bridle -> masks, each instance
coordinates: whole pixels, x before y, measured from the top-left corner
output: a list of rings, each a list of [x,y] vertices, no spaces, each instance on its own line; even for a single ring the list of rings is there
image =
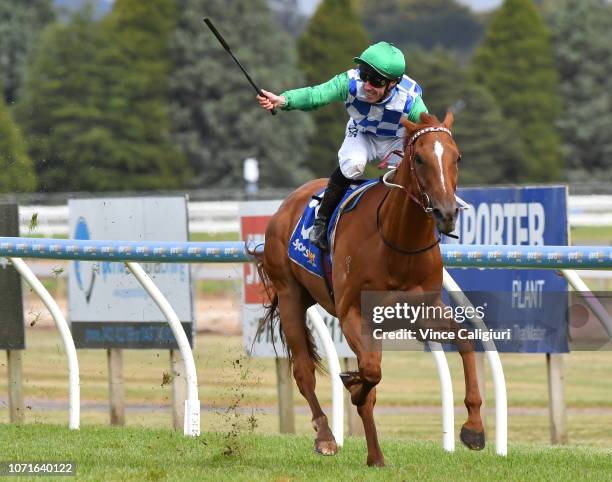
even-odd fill
[[[419,130],[412,135],[405,145],[405,156],[408,160],[412,178],[416,181],[419,197],[416,196],[403,185],[392,183],[387,179],[394,174],[399,164],[383,175],[382,180],[385,185],[390,188],[397,188],[401,189],[421,208],[426,215],[431,216],[433,211],[433,207],[430,198],[423,188],[420,180],[416,172],[415,161],[416,163],[416,154],[415,143],[418,138],[426,133],[435,132],[444,132],[453,137],[450,130],[441,126],[431,126]],[[376,218],[377,230],[382,240],[387,247],[403,254],[411,255],[425,252],[439,244],[440,238],[430,245],[414,250],[407,250],[395,245],[386,239],[382,233],[380,219],[380,211],[390,191],[388,190],[377,208]]]
[[[408,196],[419,206],[420,206],[427,215],[431,215],[433,208],[430,198],[423,188],[420,180],[416,172],[415,161],[416,163],[416,153],[415,144],[417,139],[423,135],[432,132],[444,132],[453,137],[450,130],[441,126],[431,126],[419,130],[412,135],[405,145],[405,156],[408,160],[412,179],[415,179],[417,187],[419,193],[419,197],[416,196],[404,186],[390,182],[388,178],[394,174],[399,164],[383,175],[382,180],[387,187],[394,188],[399,188],[405,191]]]

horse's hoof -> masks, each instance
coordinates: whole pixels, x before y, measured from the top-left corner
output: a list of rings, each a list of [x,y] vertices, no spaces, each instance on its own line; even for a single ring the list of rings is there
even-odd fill
[[[368,458],[367,463],[368,466],[373,467],[384,467],[385,465],[384,458],[380,457],[382,458],[376,459],[372,459]]]
[[[337,444],[333,439],[328,441],[315,441],[314,450],[318,454],[326,456],[331,456],[336,455],[337,451]]]
[[[339,374],[340,378],[344,385],[347,389],[356,381],[359,381],[359,372],[357,371],[351,371],[347,372],[343,372]]]
[[[469,429],[463,426],[460,432],[460,439],[465,446],[472,450],[482,450],[485,446],[485,436],[484,432],[477,432]]]

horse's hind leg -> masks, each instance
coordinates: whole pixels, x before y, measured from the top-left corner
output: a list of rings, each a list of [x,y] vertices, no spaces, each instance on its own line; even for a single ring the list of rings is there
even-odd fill
[[[336,441],[330,429],[327,418],[322,410],[315,393],[316,380],[315,375],[315,361],[310,350],[314,348],[309,346],[309,336],[306,325],[306,309],[313,303],[303,289],[296,284],[292,285],[278,292],[279,306],[282,330],[292,356],[293,368],[293,373],[300,392],[309,404],[312,414],[312,423],[317,434],[314,445],[315,452],[325,455],[335,455],[337,451]]]

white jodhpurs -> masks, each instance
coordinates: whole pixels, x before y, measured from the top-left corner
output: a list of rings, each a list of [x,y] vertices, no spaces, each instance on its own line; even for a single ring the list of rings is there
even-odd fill
[[[403,151],[403,137],[380,137],[358,131],[351,118],[348,123],[346,128],[344,141],[338,153],[339,161],[339,165],[342,173],[346,178],[353,179],[359,178],[363,174],[367,162],[374,161],[381,161],[389,156],[387,162],[391,165],[395,165],[401,160],[401,156],[391,154],[394,150]]]

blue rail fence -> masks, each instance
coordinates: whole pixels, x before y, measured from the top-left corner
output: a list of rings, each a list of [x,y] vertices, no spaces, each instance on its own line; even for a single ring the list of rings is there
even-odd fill
[[[247,262],[252,260],[242,241],[222,242],[148,242],[118,241],[70,240],[34,238],[0,237],[0,257],[11,257],[102,261],[181,262]],[[596,246],[510,246],[488,245],[440,245],[445,267],[520,268],[535,268],[612,269],[612,247]],[[263,246],[259,245],[256,250],[261,253]]]

